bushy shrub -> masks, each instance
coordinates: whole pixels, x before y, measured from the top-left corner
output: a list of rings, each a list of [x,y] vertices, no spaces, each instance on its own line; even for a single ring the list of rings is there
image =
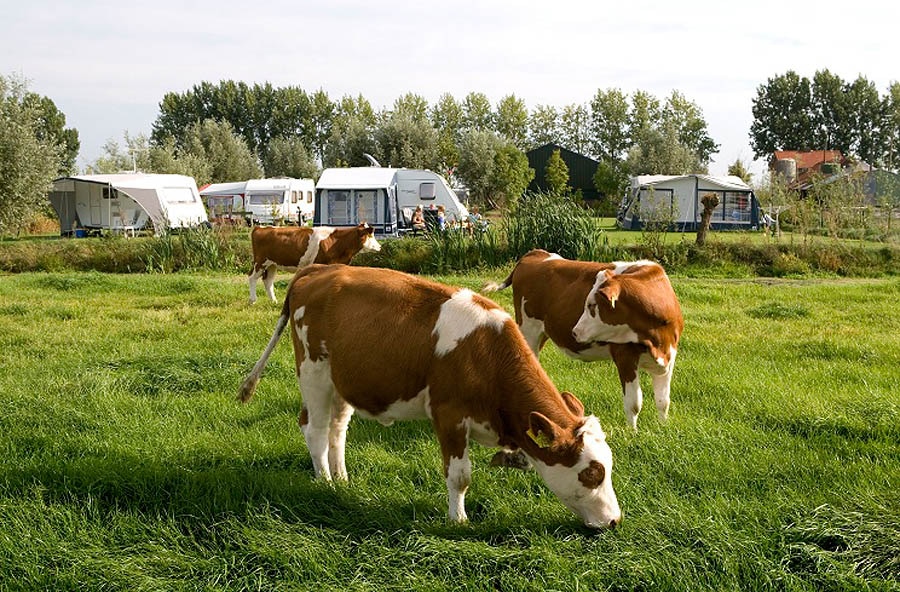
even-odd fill
[[[585,252],[595,253],[603,250],[603,233],[597,227],[591,214],[568,196],[545,193],[531,193],[523,197],[516,208],[504,218],[503,227],[510,257],[516,259],[533,249],[538,248],[557,253],[566,258],[577,259],[582,257]]]

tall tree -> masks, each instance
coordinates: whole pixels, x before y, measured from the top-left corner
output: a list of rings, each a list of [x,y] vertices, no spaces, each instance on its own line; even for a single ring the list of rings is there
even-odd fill
[[[846,93],[846,84],[841,78],[826,69],[815,73],[810,88],[811,97],[809,114],[811,122],[813,134],[808,143],[818,149],[838,149],[845,153],[849,151],[852,134],[848,118],[850,105]]]
[[[629,105],[627,97],[621,90],[614,88],[604,91],[599,89],[590,103],[590,153],[601,160],[613,163],[623,160],[631,143],[628,132],[629,110]]]
[[[66,117],[56,106],[50,98],[33,93],[27,93],[22,100],[26,108],[36,115],[36,134],[41,141],[56,145],[60,156],[57,171],[58,176],[70,175],[76,172],[76,161],[80,147],[79,132],[73,128],[66,128]]]
[[[320,159],[324,159],[325,146],[331,134],[331,129],[333,121],[335,109],[334,103],[330,100],[326,92],[319,88],[311,97],[311,129],[313,153]]]
[[[754,119],[751,125],[750,138],[755,158],[769,157],[775,150],[808,150],[816,148],[815,141],[814,124],[811,114],[811,86],[809,80],[792,71],[767,80],[767,84],[757,87],[757,96],[753,100],[752,111]]]
[[[376,150],[375,156],[382,165],[399,167],[437,169],[440,165],[437,147],[437,132],[426,118],[417,118],[401,111],[384,115],[383,120],[375,130]]]
[[[511,94],[503,97],[497,105],[496,120],[496,129],[499,134],[512,142],[519,150],[526,150],[528,145],[527,133],[528,129],[528,111],[525,102]]]
[[[463,125],[463,129],[486,131],[494,129],[494,118],[490,101],[485,94],[477,92],[470,92],[465,98],[463,102],[463,110],[464,114]]]
[[[528,133],[529,147],[531,149],[551,143],[559,143],[561,140],[561,135],[559,127],[559,114],[556,108],[551,105],[538,105],[531,112],[528,123],[529,129]]]
[[[870,164],[878,164],[885,151],[884,105],[874,84],[860,75],[855,81],[847,86],[846,95],[849,106],[847,115],[848,125],[853,131],[848,145],[847,152]]]
[[[694,152],[680,141],[677,129],[670,121],[661,128],[652,128],[643,130],[630,151],[627,160],[628,168],[631,175],[654,174],[660,174],[679,175],[693,173],[705,173],[706,169]]]
[[[178,154],[187,153],[210,164],[210,178],[195,178],[198,184],[243,180],[261,177],[262,172],[256,155],[251,152],[244,139],[235,132],[229,123],[208,119],[202,122],[188,126],[184,146]]]
[[[584,105],[580,104],[570,104],[564,106],[560,117],[560,123],[561,143],[567,148],[573,151],[581,154],[585,154],[590,151],[590,116],[588,108]]]
[[[894,82],[889,87],[886,94],[882,100],[882,148],[880,157],[876,160],[888,169],[895,172],[900,171],[900,82]]]
[[[60,167],[61,144],[53,138],[43,137],[40,119],[42,115],[41,111],[24,99],[28,95],[27,82],[14,76],[6,77],[0,75],[0,234],[18,233],[33,220],[47,202],[47,192]]]
[[[469,189],[471,199],[477,204],[492,208],[513,206],[534,176],[534,170],[529,167],[527,157],[510,142],[489,131],[470,130],[464,134],[460,151],[460,161],[457,174]]]
[[[319,173],[318,168],[300,137],[295,135],[287,138],[279,136],[271,140],[262,160],[263,167],[266,177],[272,177],[284,176],[286,177],[318,179]]]
[[[697,159],[704,168],[708,165],[712,155],[718,151],[719,147],[712,139],[707,132],[707,124],[698,105],[677,91],[673,91],[667,100],[662,112],[662,121],[664,127],[671,125],[676,131],[678,141],[696,155]]]
[[[459,164],[459,144],[462,138],[464,115],[463,105],[448,93],[444,93],[432,108],[430,114],[432,125],[437,130],[438,156],[440,163],[440,169],[451,174]]]
[[[657,127],[661,121],[661,108],[659,100],[657,98],[645,91],[635,91],[631,97],[631,107],[629,120],[628,133],[632,144],[648,130]]]

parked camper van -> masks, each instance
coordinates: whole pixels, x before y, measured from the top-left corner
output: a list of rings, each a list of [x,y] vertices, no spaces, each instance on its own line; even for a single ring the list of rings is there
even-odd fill
[[[208,222],[207,215],[193,178],[184,175],[164,174],[137,174],[85,175],[57,178],[48,196],[59,217],[62,235],[73,233],[75,229],[90,231],[110,230],[128,232],[151,227],[155,229],[188,227]]]
[[[431,171],[425,170],[376,167],[325,168],[316,186],[316,202],[314,226],[351,226],[366,222],[375,228],[377,234],[386,235],[401,234],[411,228],[411,216],[417,205],[421,205],[426,212],[436,213],[439,206],[444,206],[447,224],[467,220],[468,212],[455,193],[441,176]]]
[[[312,218],[314,210],[314,199],[315,185],[312,179],[277,178],[247,180],[244,190],[244,209],[251,222],[258,224],[266,224],[285,223],[304,224]]]

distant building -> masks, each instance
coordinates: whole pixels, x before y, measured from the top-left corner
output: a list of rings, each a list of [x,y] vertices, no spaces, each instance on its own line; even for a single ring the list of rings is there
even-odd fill
[[[779,173],[790,187],[798,188],[808,183],[816,176],[829,176],[838,173],[852,163],[838,150],[825,150],[805,151],[785,150],[774,152],[769,162],[769,168],[771,172]]]
[[[526,152],[530,167],[534,169],[536,175],[527,188],[530,191],[545,191],[550,190],[545,178],[545,170],[548,162],[554,151],[559,150],[561,158],[568,168],[569,174],[569,185],[574,191],[578,191],[585,200],[597,200],[600,196],[594,185],[593,178],[599,165],[598,161],[555,144],[550,143]]]
[[[817,150],[815,151],[775,151],[769,162],[770,171],[778,173],[782,176],[789,187],[798,190],[803,196],[813,187],[815,182],[829,184],[841,179],[850,178],[860,183],[860,188],[868,203],[874,205],[886,198],[896,204],[900,204],[900,175],[884,170],[879,170],[866,163],[847,158],[838,150]]]

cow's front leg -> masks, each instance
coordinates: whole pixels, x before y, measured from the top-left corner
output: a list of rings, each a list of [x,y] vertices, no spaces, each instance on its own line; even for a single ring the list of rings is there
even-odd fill
[[[468,441],[468,430],[460,425],[464,422],[454,423],[448,422],[444,425],[439,425],[436,421],[435,425],[442,451],[444,471],[448,492],[448,514],[451,521],[460,523],[468,521],[464,504],[466,492],[471,482],[471,463],[469,459],[467,447]]]
[[[623,407],[627,422],[633,430],[637,431],[637,419],[642,407],[642,394],[638,372],[638,364],[641,351],[639,346],[635,344],[610,344],[610,352],[618,372],[623,392]]]

